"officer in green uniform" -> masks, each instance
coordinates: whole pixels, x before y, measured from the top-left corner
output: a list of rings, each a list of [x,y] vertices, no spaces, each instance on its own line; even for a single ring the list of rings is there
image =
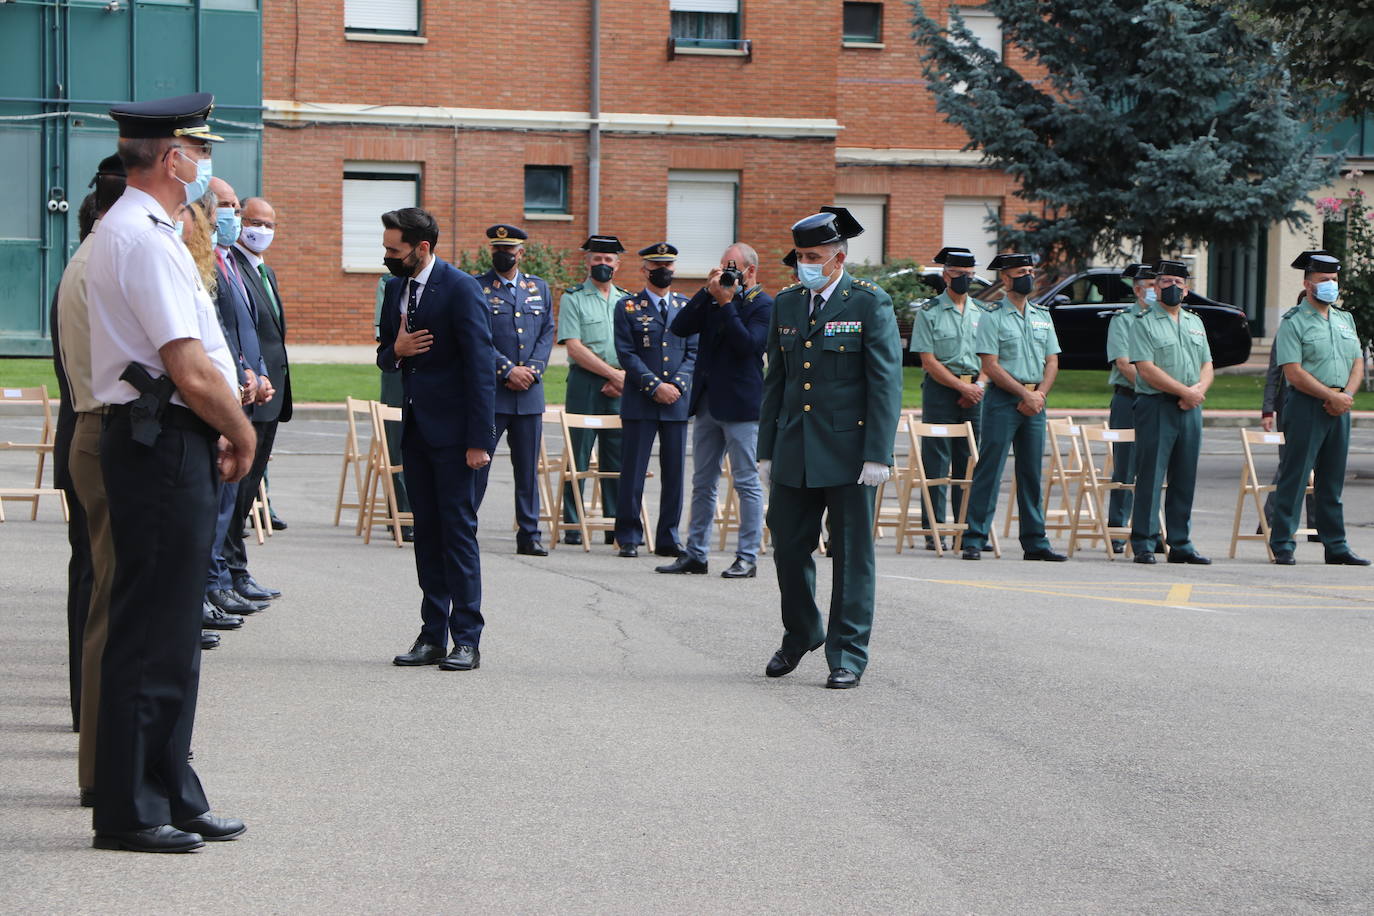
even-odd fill
[[[1201,405],[1213,380],[1212,356],[1201,317],[1180,308],[1188,293],[1189,270],[1183,262],[1162,259],[1155,267],[1158,304],[1137,319],[1130,333],[1130,357],[1137,370],[1134,414],[1136,434],[1136,484],[1130,541],[1136,563],[1153,564],[1161,543],[1158,522],[1162,488],[1167,477],[1168,493],[1164,501],[1169,563],[1208,565],[1212,561],[1197,552],[1189,536],[1202,431]]]
[[[1136,370],[1130,359],[1129,347],[1131,326],[1137,318],[1147,312],[1157,299],[1154,272],[1148,264],[1130,264],[1121,274],[1123,281],[1132,287],[1134,302],[1114,316],[1108,325],[1107,356],[1110,364],[1109,383],[1113,389],[1109,415],[1109,427],[1113,429],[1134,429],[1134,415]],[[1113,482],[1131,484],[1135,481],[1134,443],[1124,442],[1113,445]],[[1110,527],[1124,527],[1130,515],[1133,501],[1131,490],[1115,489],[1110,492],[1107,519]],[[1112,540],[1114,553],[1124,553],[1124,541]]]
[[[625,375],[616,356],[613,317],[616,303],[630,294],[612,283],[624,248],[614,235],[593,235],[583,244],[589,274],[584,282],[568,289],[560,300],[557,334],[558,342],[566,346],[570,363],[564,406],[569,413],[618,416]],[[577,469],[587,469],[594,442],[598,444],[598,467],[602,473],[621,470],[621,431],[572,430],[572,442]],[[604,516],[615,517],[617,507],[618,485],[614,478],[601,480]],[[570,483],[564,494],[563,522],[575,526],[579,521]],[[564,535],[565,544],[582,544],[581,531],[569,529]],[[613,532],[605,532],[605,543],[613,543]]]
[[[976,260],[970,249],[945,247],[932,260],[941,265],[945,290],[925,303],[915,316],[910,350],[919,354],[923,370],[921,419],[927,423],[972,423],[975,436],[979,435],[984,387],[975,339],[983,308],[968,300],[967,294],[975,272]],[[970,452],[966,441],[929,438],[922,441],[921,456],[928,477],[948,477],[952,464],[954,477],[965,476]],[[946,512],[947,486],[931,488],[931,503],[935,518],[942,522],[949,520]],[[965,491],[954,489],[953,518],[958,518]],[[921,506],[922,527],[929,527],[923,500]],[[926,537],[926,549],[935,549],[933,537]]]
[[[1057,377],[1060,347],[1049,312],[1027,300],[1034,285],[1033,259],[1029,254],[1011,253],[997,255],[988,267],[1000,271],[1007,297],[983,306],[986,314],[980,320],[975,346],[985,375],[992,384],[984,401],[979,460],[974,473],[961,558],[979,561],[994,519],[1001,478],[1009,450],[1015,448],[1015,474],[1019,514],[1019,535],[1024,560],[1062,562],[1068,557],[1053,550],[1047,538],[1041,502],[1041,479],[1045,432],[1046,398]]]
[[[875,568],[873,537],[875,486],[888,479],[902,395],[901,345],[890,297],[877,286],[851,277],[844,269],[849,239],[864,231],[846,209],[826,206],[792,226],[799,281],[778,293],[770,323],[758,445],[759,473],[771,486],[767,522],[772,533],[784,631],[782,644],[765,669],[769,678],[790,674],[807,652],[825,645],[830,674],[825,686],[840,689],[858,686],[868,660],[867,648],[874,610]],[[828,626],[815,601],[815,550],[820,538],[822,515],[829,510],[830,550],[834,573]]]
[[[1291,387],[1284,409],[1285,448],[1280,462],[1270,540],[1276,564],[1294,565],[1294,537],[1309,475],[1313,475],[1313,518],[1329,565],[1370,566],[1370,560],[1355,555],[1347,545],[1341,498],[1349,447],[1352,392],[1356,391],[1363,377],[1363,360],[1353,317],[1333,304],[1339,299],[1339,261],[1325,251],[1305,251],[1291,266],[1304,270],[1304,304],[1285,315],[1275,339],[1276,359]]]

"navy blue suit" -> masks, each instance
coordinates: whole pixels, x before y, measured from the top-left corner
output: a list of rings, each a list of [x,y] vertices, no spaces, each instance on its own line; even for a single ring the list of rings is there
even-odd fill
[[[417,575],[423,594],[421,639],[445,649],[450,634],[454,645],[478,646],[484,621],[481,611],[481,574],[477,535],[476,473],[466,464],[466,449],[494,450],[496,439],[494,420],[495,376],[491,329],[480,285],[471,276],[436,258],[410,322],[411,330],[428,330],[433,338],[429,351],[399,360],[393,350],[410,284],[409,277],[388,280],[379,327],[378,366],[385,372],[401,372],[403,386],[402,457],[413,512]]]
[[[763,362],[773,298],[756,286],[758,292],[749,297],[740,292],[726,305],[718,307],[707,289],[702,288],[672,320],[671,331],[683,337],[698,335],[698,349],[689,414],[696,417],[704,405],[712,417],[723,422],[758,421],[762,395]]]
[[[505,432],[511,452],[515,489],[515,510],[518,527],[517,541],[522,547],[538,541],[539,492],[537,482],[537,462],[542,433],[542,416],[545,406],[543,375],[546,370],[554,339],[553,303],[547,284],[542,278],[516,273],[514,287],[492,270],[477,277],[488,309],[495,355],[495,423],[497,440]],[[515,366],[527,366],[535,373],[535,382],[525,391],[512,390],[504,383]],[[490,470],[489,465],[477,473],[478,504],[484,498]]]
[[[617,302],[614,314],[614,329],[617,357],[626,375],[620,407],[623,429],[620,498],[615,529],[616,543],[622,546],[643,544],[641,509],[646,474],[655,436],[659,437],[661,486],[655,550],[681,546],[678,530],[682,504],[686,433],[691,397],[691,380],[696,358],[697,335],[678,336],[668,328],[686,306],[687,298],[671,292],[666,322],[646,290]],[[652,394],[661,385],[673,385],[683,395],[671,405],[659,404]]]

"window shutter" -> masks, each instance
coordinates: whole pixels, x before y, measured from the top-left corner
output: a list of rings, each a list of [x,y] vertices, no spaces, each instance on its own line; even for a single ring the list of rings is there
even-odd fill
[[[1002,201],[998,198],[946,198],[944,205],[943,247],[967,247],[976,256],[979,274],[986,272],[988,264],[997,253],[996,236],[986,228],[985,221],[990,213],[997,215]]]
[[[847,208],[864,229],[863,234],[850,240],[847,261],[851,263],[876,265],[883,263],[885,250],[885,222],[887,198],[883,196],[863,195],[837,196],[836,205]]]
[[[418,0],[345,0],[345,29],[374,30],[417,33],[419,28]]]
[[[738,172],[699,172],[669,171],[667,217],[667,240],[680,250],[675,272],[683,276],[702,277],[719,264],[721,255],[735,240]]]
[[[415,177],[399,176],[393,179],[352,178],[346,172],[343,183],[342,234],[342,266],[346,269],[381,269],[382,250],[381,243],[383,228],[380,219],[382,213],[399,208],[418,206],[418,183]]]
[[[707,12],[714,13],[739,13],[739,0],[670,0],[670,10],[675,11]]]
[[[1003,40],[1001,21],[995,14],[979,8],[968,9],[960,8],[959,12],[964,19],[967,27],[981,46],[993,52],[1000,60],[1002,56]]]

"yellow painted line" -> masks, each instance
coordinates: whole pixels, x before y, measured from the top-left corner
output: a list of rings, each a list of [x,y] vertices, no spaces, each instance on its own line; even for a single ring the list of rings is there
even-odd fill
[[[1175,604],[1185,604],[1189,603],[1192,590],[1192,586],[1188,584],[1174,584],[1170,588],[1165,600],[1170,603]]]

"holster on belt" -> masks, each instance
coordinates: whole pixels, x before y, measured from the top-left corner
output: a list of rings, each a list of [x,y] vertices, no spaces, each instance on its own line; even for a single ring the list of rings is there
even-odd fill
[[[176,389],[175,383],[168,375],[153,379],[140,363],[133,362],[128,365],[120,377],[140,392],[139,397],[129,404],[131,435],[134,441],[151,448],[154,445],[162,429],[162,417]]]

